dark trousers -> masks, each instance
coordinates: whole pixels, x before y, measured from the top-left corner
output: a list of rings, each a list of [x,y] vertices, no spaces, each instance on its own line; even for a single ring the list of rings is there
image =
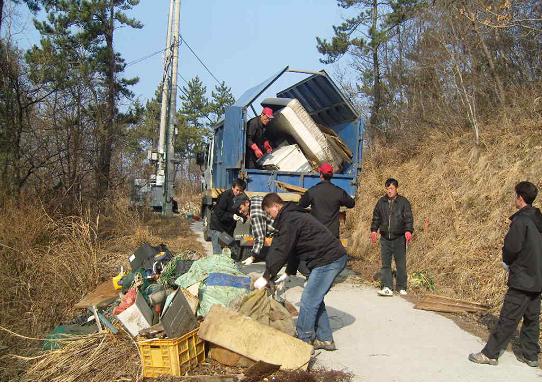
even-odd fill
[[[528,360],[537,360],[540,347],[538,343],[539,337],[540,325],[539,321],[541,306],[541,293],[531,293],[509,288],[505,296],[498,323],[494,331],[490,336],[486,345],[482,351],[488,358],[496,359],[499,355],[500,351],[505,349],[514,333],[520,320],[523,318],[523,322],[520,333],[520,344],[521,354]]]
[[[392,273],[391,269],[392,259],[395,258],[395,263],[397,271],[397,290],[407,290],[406,252],[406,240],[404,236],[402,236],[392,240],[389,240],[383,237],[380,238],[381,250],[381,259],[382,263],[381,274],[381,278],[383,286],[392,289]]]

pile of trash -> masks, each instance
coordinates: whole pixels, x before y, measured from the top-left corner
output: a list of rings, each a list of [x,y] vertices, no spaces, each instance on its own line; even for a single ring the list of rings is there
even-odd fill
[[[256,370],[263,367],[274,371],[307,369],[311,356],[312,346],[295,338],[295,327],[292,317],[296,312],[295,308],[280,298],[276,299],[267,289],[255,290],[253,284],[255,278],[245,274],[239,270],[227,247],[221,253],[200,258],[197,254],[189,251],[175,255],[163,244],[156,246],[142,244],[128,259],[131,269],[128,273],[123,270],[109,281],[102,284],[78,303],[75,308],[87,308],[87,315],[81,316],[80,325],[58,326],[46,340],[47,350],[58,350],[57,338],[63,334],[87,334],[95,332],[117,334],[122,327],[135,339],[140,354],[143,378],[152,378],[167,376],[183,376],[208,357],[226,366]]]
[[[261,167],[265,169],[305,173],[315,171],[321,163],[326,162],[332,165],[335,173],[340,173],[347,165],[351,164],[353,155],[348,146],[332,128],[317,124],[303,106],[298,99],[284,98],[267,98],[262,101],[262,106],[272,108],[274,112],[274,118],[268,126],[268,134],[276,145],[272,153],[267,154],[258,161]]]

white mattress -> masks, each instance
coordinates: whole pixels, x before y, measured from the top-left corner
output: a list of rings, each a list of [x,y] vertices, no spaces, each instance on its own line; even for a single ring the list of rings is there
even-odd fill
[[[314,121],[297,99],[292,99],[285,107],[278,111],[273,112],[275,117],[272,121],[270,129],[286,133],[292,136],[307,158],[314,163],[318,165],[323,162],[329,162],[333,167],[335,172],[339,172],[342,170],[343,158],[328,142],[324,134],[318,127]]]

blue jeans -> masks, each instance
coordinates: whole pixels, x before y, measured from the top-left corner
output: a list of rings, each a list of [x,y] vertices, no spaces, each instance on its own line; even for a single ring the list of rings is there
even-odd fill
[[[330,264],[312,269],[301,297],[299,314],[296,327],[298,338],[306,342],[311,343],[315,338],[321,341],[333,341],[332,332],[324,301],[324,297],[330,289],[335,279],[341,271],[345,268],[348,256],[345,255]]]
[[[221,233],[220,231],[209,229],[209,233],[211,237],[212,248],[213,254],[218,254],[222,253],[222,248],[220,244],[219,237]]]

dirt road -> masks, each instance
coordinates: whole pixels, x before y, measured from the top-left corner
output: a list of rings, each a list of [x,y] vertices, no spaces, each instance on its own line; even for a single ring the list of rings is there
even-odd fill
[[[326,297],[326,303],[338,350],[333,352],[321,351],[317,359],[316,366],[322,366],[329,369],[344,370],[354,373],[354,381],[527,381],[538,382],[542,381],[542,370],[531,368],[517,360],[511,352],[506,351],[499,360],[498,366],[477,365],[468,361],[468,353],[480,351],[485,342],[460,328],[452,321],[436,313],[414,309],[413,304],[397,296],[386,298],[377,296],[375,289],[355,284],[348,277],[352,274],[347,271]],[[304,280],[294,278],[289,281],[284,297],[298,308]],[[246,272],[264,272],[264,263],[256,263],[247,268],[242,268]],[[195,223],[192,229],[200,235],[201,224]],[[210,251],[210,243],[202,242]]]

